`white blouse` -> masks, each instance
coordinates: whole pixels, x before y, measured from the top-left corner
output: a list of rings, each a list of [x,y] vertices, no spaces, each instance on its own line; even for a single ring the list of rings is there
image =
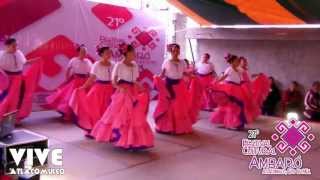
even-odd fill
[[[183,74],[186,70],[187,69],[187,65],[186,65],[185,61],[181,60],[180,61],[176,63],[170,60],[166,60],[162,65],[162,70],[165,70],[165,76],[171,79],[181,79],[183,78]]]
[[[214,66],[211,62],[205,63],[202,62],[198,63],[196,67],[197,69],[197,73],[204,75],[214,72]]]
[[[112,63],[108,66],[102,65],[100,61],[98,61],[94,63],[91,69],[91,72],[89,72],[93,75],[95,75],[97,80],[106,81],[111,81],[112,79],[111,80],[112,71],[114,64]]]
[[[238,71],[235,71],[232,67],[228,67],[224,73],[224,75],[228,75],[227,76],[225,80],[226,81],[230,81],[235,83],[239,83],[237,84],[241,83],[242,79],[242,72],[241,68],[238,68]]]
[[[18,72],[23,70],[23,67],[26,62],[27,62],[26,58],[23,53],[19,50],[18,50],[14,53],[9,53],[5,51],[1,51],[0,54],[0,68],[6,71],[13,72]]]
[[[86,58],[82,60],[81,60],[77,57],[75,57],[71,59],[68,65],[68,68],[70,68],[72,73],[75,74],[89,74],[91,70],[92,64],[90,60]]]
[[[113,79],[117,76],[118,79],[116,80],[124,80],[129,82],[133,82],[137,81],[137,80],[139,76],[139,71],[138,66],[135,62],[131,62],[133,63],[133,66],[129,66],[123,63],[125,62],[121,61],[117,63],[113,69],[112,74],[112,79]]]

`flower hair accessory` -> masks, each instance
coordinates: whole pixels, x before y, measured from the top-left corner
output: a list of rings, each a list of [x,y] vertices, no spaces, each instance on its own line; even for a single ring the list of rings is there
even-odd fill
[[[228,61],[232,56],[233,55],[229,53],[223,58]]]
[[[121,43],[119,46],[119,50],[121,54],[126,54],[128,51],[128,44],[124,43]]]
[[[97,53],[101,47],[104,47],[100,45],[97,45],[96,48]]]

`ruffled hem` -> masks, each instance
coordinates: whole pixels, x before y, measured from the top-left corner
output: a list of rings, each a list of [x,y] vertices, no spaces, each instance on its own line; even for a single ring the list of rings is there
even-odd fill
[[[150,128],[147,124],[143,126],[137,127],[128,127],[124,126],[117,128],[111,126],[113,125],[109,124],[105,124],[102,122],[98,122],[94,129],[92,130],[91,134],[95,139],[96,141],[100,142],[104,142],[111,143],[116,147],[122,148],[125,149],[144,149],[153,147],[153,134]]]

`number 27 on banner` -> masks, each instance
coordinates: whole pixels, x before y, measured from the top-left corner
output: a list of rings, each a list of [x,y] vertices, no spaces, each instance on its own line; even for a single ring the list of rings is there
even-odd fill
[[[260,134],[260,130],[258,129],[252,129],[248,130],[248,139],[256,139],[259,134]]]
[[[109,16],[108,18],[107,16],[107,23],[109,27],[114,29],[125,23],[125,22],[124,18],[120,18],[114,17]]]

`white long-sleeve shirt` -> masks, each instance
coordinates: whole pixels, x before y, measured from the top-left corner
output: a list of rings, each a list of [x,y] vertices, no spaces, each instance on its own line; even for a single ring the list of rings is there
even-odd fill
[[[13,72],[19,72],[23,70],[24,65],[27,61],[23,53],[19,50],[18,50],[14,53],[9,53],[5,51],[0,51],[0,68],[6,71]]]
[[[117,63],[113,69],[112,74],[112,78],[113,80],[116,76],[117,78],[117,80],[124,80],[130,82],[136,82],[139,76],[139,71],[138,66],[135,62],[131,62],[133,63],[133,66],[129,66],[127,65],[122,61],[121,61]]]

